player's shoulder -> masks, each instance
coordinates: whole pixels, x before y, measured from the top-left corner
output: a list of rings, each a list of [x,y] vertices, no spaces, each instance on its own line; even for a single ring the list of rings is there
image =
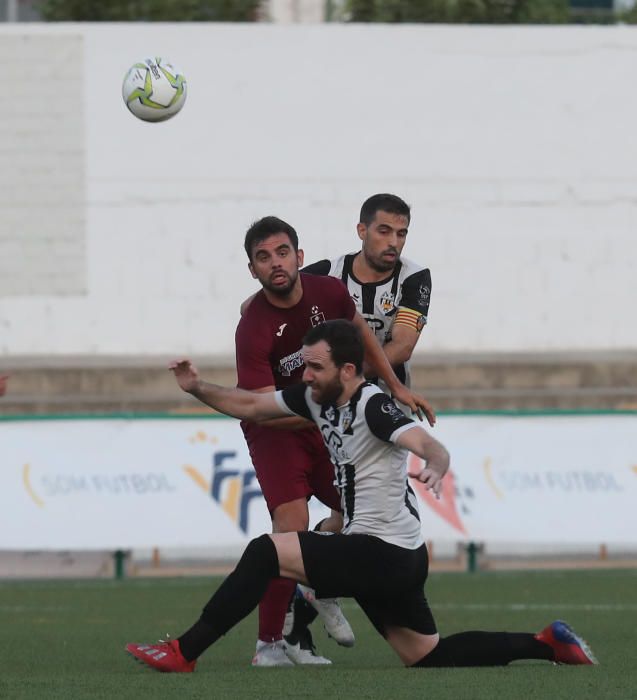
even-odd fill
[[[364,400],[363,404],[365,419],[370,429],[375,435],[383,440],[388,441],[395,430],[402,427],[413,423],[412,419],[407,417],[400,408],[396,405],[395,401],[378,387],[374,385],[373,389],[365,389],[363,394]]]
[[[347,253],[332,259],[323,259],[304,267],[302,271],[311,274],[342,278],[344,270],[349,273],[351,266],[351,260],[357,253]]]
[[[244,310],[242,315],[242,319],[251,317],[252,316],[259,316],[264,305],[268,304],[267,300],[263,291],[263,289],[261,289],[252,295],[250,302]]]
[[[301,276],[304,289],[315,290],[321,293],[337,293],[341,294],[345,288],[341,281],[330,273],[330,275],[324,276],[320,276],[312,274],[307,274],[302,271]]]
[[[328,259],[323,259],[310,264],[302,268],[301,272],[305,274],[309,274],[321,276],[325,276],[330,275],[331,269],[332,261]]]
[[[421,277],[431,276],[429,268],[421,264],[410,259],[401,257],[400,261],[401,263],[400,276],[403,280],[414,275]]]
[[[373,410],[377,410],[385,401],[387,399],[391,400],[389,396],[376,384],[370,382],[366,382],[360,387],[359,402],[367,415],[369,406]]]
[[[401,260],[402,266],[400,271],[398,280],[400,287],[400,305],[406,305],[414,309],[414,304],[424,309],[428,306],[432,288],[432,282],[430,269],[408,259]]]
[[[271,307],[266,298],[262,289],[255,294],[250,303],[244,310],[237,326],[237,333],[242,332],[248,328],[252,334],[256,329],[267,325],[271,315]]]
[[[371,398],[376,395],[380,395],[386,397],[387,395],[378,385],[371,382],[366,381],[361,387],[361,399],[368,401]]]

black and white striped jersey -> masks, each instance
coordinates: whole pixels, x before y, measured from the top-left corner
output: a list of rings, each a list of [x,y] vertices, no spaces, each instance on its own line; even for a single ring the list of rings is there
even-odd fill
[[[352,266],[357,253],[342,255],[334,260],[322,260],[303,268],[303,272],[320,275],[327,275],[339,278],[345,283],[358,311],[363,316],[382,346],[391,339],[392,327],[399,309],[408,310],[413,320],[413,325],[419,332],[427,322],[432,284],[430,270],[402,257],[396,265],[391,275],[385,279],[377,282],[362,283],[353,275]],[[408,363],[394,368],[399,379],[408,387],[410,378]]]
[[[317,423],[335,468],[335,484],[340,493],[344,519],[343,534],[367,534],[376,536],[391,544],[413,550],[423,544],[417,499],[408,482],[407,471],[407,451],[394,444],[399,435],[406,430],[420,427],[403,413],[396,405],[378,386],[364,381],[348,402],[341,406],[317,404],[311,397],[311,389],[303,384],[292,385],[275,394],[278,405],[289,414],[301,416]]]

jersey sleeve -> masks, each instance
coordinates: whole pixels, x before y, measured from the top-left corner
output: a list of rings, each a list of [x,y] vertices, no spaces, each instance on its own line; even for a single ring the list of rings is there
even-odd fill
[[[293,415],[297,415],[313,421],[313,417],[307,404],[306,397],[307,386],[303,383],[299,383],[288,387],[275,393],[275,399],[280,408]]]
[[[238,325],[235,336],[237,377],[237,387],[248,390],[254,390],[276,385],[269,359],[270,349],[264,341],[267,336],[250,327],[244,316]]]
[[[401,294],[398,306],[401,308],[406,308],[418,312],[426,318],[428,314],[432,286],[431,275],[429,269],[423,269],[405,278],[401,286]]]
[[[398,305],[398,310],[393,324],[407,326],[420,333],[427,322],[431,291],[431,277],[429,269],[423,269],[405,278],[401,286],[401,294]]]
[[[304,272],[310,274],[325,276],[329,275],[331,270],[331,261],[328,259],[324,259],[311,264],[301,269],[301,272]]]
[[[365,418],[371,433],[379,439],[385,442],[395,442],[398,437],[401,433],[415,425],[414,421],[406,416],[396,405],[390,397],[383,393],[376,393],[368,401],[365,407]]]

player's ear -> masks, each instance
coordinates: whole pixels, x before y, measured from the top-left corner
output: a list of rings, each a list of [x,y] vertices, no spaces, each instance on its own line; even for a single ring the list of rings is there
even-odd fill
[[[253,279],[257,279],[257,276],[254,270],[254,268],[251,262],[248,264],[248,268],[253,278]]]
[[[299,267],[303,267],[304,255],[304,251],[300,248],[297,252],[297,262]]]
[[[363,240],[364,242],[366,235],[367,231],[367,227],[364,223],[360,222],[357,225],[357,232],[359,239]]]
[[[345,373],[345,379],[350,380],[356,377],[357,373],[355,364],[346,362],[341,366],[341,370]]]

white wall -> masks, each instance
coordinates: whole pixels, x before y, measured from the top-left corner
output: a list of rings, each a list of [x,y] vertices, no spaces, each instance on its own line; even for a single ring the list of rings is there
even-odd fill
[[[325,3],[321,0],[268,0],[263,4],[264,8],[264,14],[267,20],[277,23],[317,23],[325,21]]]
[[[308,261],[356,249],[355,226],[361,201],[376,191],[395,191],[413,204],[413,222],[405,254],[431,266],[434,284],[429,327],[418,352],[637,349],[634,303],[637,274],[637,29],[625,27],[520,27],[169,25],[130,24],[1,27],[0,42],[28,33],[40,63],[49,61],[33,37],[41,33],[83,37],[85,64],[83,101],[67,98],[85,117],[75,146],[84,152],[86,178],[82,270],[72,258],[74,280],[86,281],[84,293],[52,285],[43,293],[47,276],[69,264],[68,239],[59,232],[41,240],[47,255],[29,259],[20,254],[30,228],[16,225],[15,206],[26,222],[36,213],[58,231],[56,208],[35,198],[0,211],[0,271],[15,267],[41,285],[0,285],[0,355],[179,353],[231,356],[239,301],[256,288],[246,269],[242,234],[253,219],[273,212],[297,226]],[[136,121],[121,104],[120,83],[128,64],[153,53],[168,56],[188,74],[190,94],[183,112],[167,123],[152,125]],[[26,120],[0,109],[0,146],[5,182],[12,166],[11,146]],[[60,150],[52,184],[78,165]],[[33,121],[47,118],[47,101],[33,101]],[[38,172],[38,153],[33,152],[30,170]],[[5,69],[20,77],[24,64]],[[64,74],[49,77],[66,86]],[[52,141],[63,126],[51,126]]]

